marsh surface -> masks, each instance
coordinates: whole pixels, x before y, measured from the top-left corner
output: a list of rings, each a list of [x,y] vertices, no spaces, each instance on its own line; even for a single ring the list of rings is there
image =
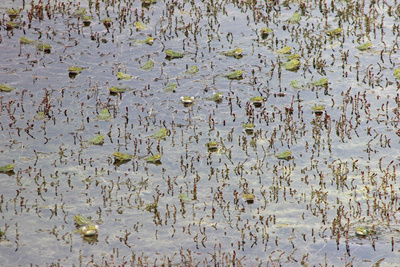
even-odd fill
[[[289,266],[325,264],[338,266],[383,263],[389,265],[398,263],[400,246],[399,187],[397,173],[399,162],[400,82],[393,74],[399,63],[399,8],[395,1],[152,1],[73,1],[6,1],[1,2],[0,84],[13,85],[15,90],[0,92],[0,166],[15,163],[14,171],[1,173],[0,206],[0,251],[3,265],[162,265],[280,265]],[[77,233],[74,218],[79,213],[99,224],[98,236],[83,237]],[[356,227],[369,229],[367,236],[356,235]],[[9,16],[10,8],[21,11],[12,21]],[[216,91],[224,96],[216,102],[209,99]],[[254,132],[244,130],[245,123],[254,123]],[[167,135],[155,139],[161,128],[167,129]],[[192,99],[194,103],[183,103],[180,97]],[[20,42],[21,37],[32,39],[32,43]],[[179,53],[172,56],[165,54],[168,49]],[[227,75],[238,70],[244,71],[238,76]],[[240,54],[230,53],[236,48],[244,49]],[[187,72],[196,65],[198,72]],[[261,96],[258,103],[250,100]]]

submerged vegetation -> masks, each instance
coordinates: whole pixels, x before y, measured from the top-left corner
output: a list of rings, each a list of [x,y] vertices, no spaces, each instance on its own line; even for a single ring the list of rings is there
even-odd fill
[[[399,7],[394,1],[241,1],[99,0],[87,1],[65,0],[3,0],[1,9],[0,52],[0,175],[2,182],[0,197],[2,264],[6,266],[52,265],[99,266],[312,266],[320,264],[328,266],[397,265],[400,241],[399,190],[400,95]]]

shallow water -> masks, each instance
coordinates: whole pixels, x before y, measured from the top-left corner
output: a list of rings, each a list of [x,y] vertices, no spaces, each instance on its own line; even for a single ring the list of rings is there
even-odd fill
[[[399,247],[398,186],[396,172],[398,165],[399,82],[393,74],[398,65],[399,14],[393,1],[365,1],[362,9],[357,1],[318,2],[192,1],[159,1],[146,7],[139,1],[97,1],[81,3],[74,1],[44,1],[42,17],[40,2],[7,1],[0,6],[3,15],[1,31],[0,82],[16,86],[13,92],[0,92],[0,166],[15,163],[14,173],[0,174],[2,181],[0,205],[1,225],[0,251],[4,265],[132,265],[249,265],[354,264],[397,263]],[[98,237],[86,239],[75,232],[74,217],[77,213],[90,217],[100,226]],[[287,59],[275,52],[286,45],[291,46],[292,54],[299,53],[300,68],[296,71],[285,70],[282,65]],[[5,25],[9,20],[6,10],[11,7],[23,9],[18,19],[24,26],[7,31]],[[51,53],[38,52],[35,45],[20,45],[21,36],[51,44]],[[93,18],[88,28],[73,13],[78,7],[84,7]],[[115,165],[113,151],[136,155],[130,162]],[[244,71],[242,80],[230,80],[222,75],[237,68]],[[243,58],[225,57],[221,52],[238,47],[243,49]],[[185,53],[184,57],[170,60],[164,57],[168,48]],[[164,141],[149,138],[161,128],[166,128],[169,134]],[[90,145],[86,141],[99,133],[105,136],[103,145]],[[110,86],[125,86],[131,89],[119,95],[109,95]],[[355,230],[359,225],[374,231],[369,237],[357,236]],[[103,108],[108,108],[113,118],[104,121],[95,119]],[[69,66],[87,67],[73,79],[68,76]],[[160,153],[162,164],[146,163],[144,157]],[[241,125],[250,121],[256,126],[254,135],[247,135]],[[254,107],[249,98],[261,95],[266,101],[260,108]],[[224,93],[220,104],[205,99],[217,91]],[[118,80],[115,74],[119,71],[135,76],[131,81]],[[186,108],[180,101],[181,96],[194,96],[194,103]],[[130,40],[143,40],[150,35],[154,37],[154,45],[138,44]],[[301,21],[292,25],[286,21],[296,12],[301,13]],[[137,31],[132,25],[135,20],[147,24],[148,30]],[[327,36],[326,30],[339,27],[343,29],[339,36]],[[293,156],[290,160],[278,159],[275,155],[290,150]],[[154,61],[154,70],[146,71],[139,68],[148,60]],[[308,84],[326,77],[330,83],[325,87]],[[206,143],[216,140],[219,145],[218,151],[208,151]],[[368,41],[372,43],[370,50],[360,51],[354,47]],[[263,40],[259,31],[267,26],[274,31]],[[192,76],[183,72],[195,64],[200,72]],[[165,92],[164,87],[173,82],[178,84],[175,92]],[[247,203],[242,193],[254,193],[254,203]],[[319,117],[313,111],[314,106],[323,106],[325,112]],[[33,119],[38,111],[46,112],[46,120]],[[101,21],[108,16],[113,25],[108,30]],[[290,85],[295,79],[305,87],[297,90]],[[179,194],[185,194],[191,201],[180,200]]]

